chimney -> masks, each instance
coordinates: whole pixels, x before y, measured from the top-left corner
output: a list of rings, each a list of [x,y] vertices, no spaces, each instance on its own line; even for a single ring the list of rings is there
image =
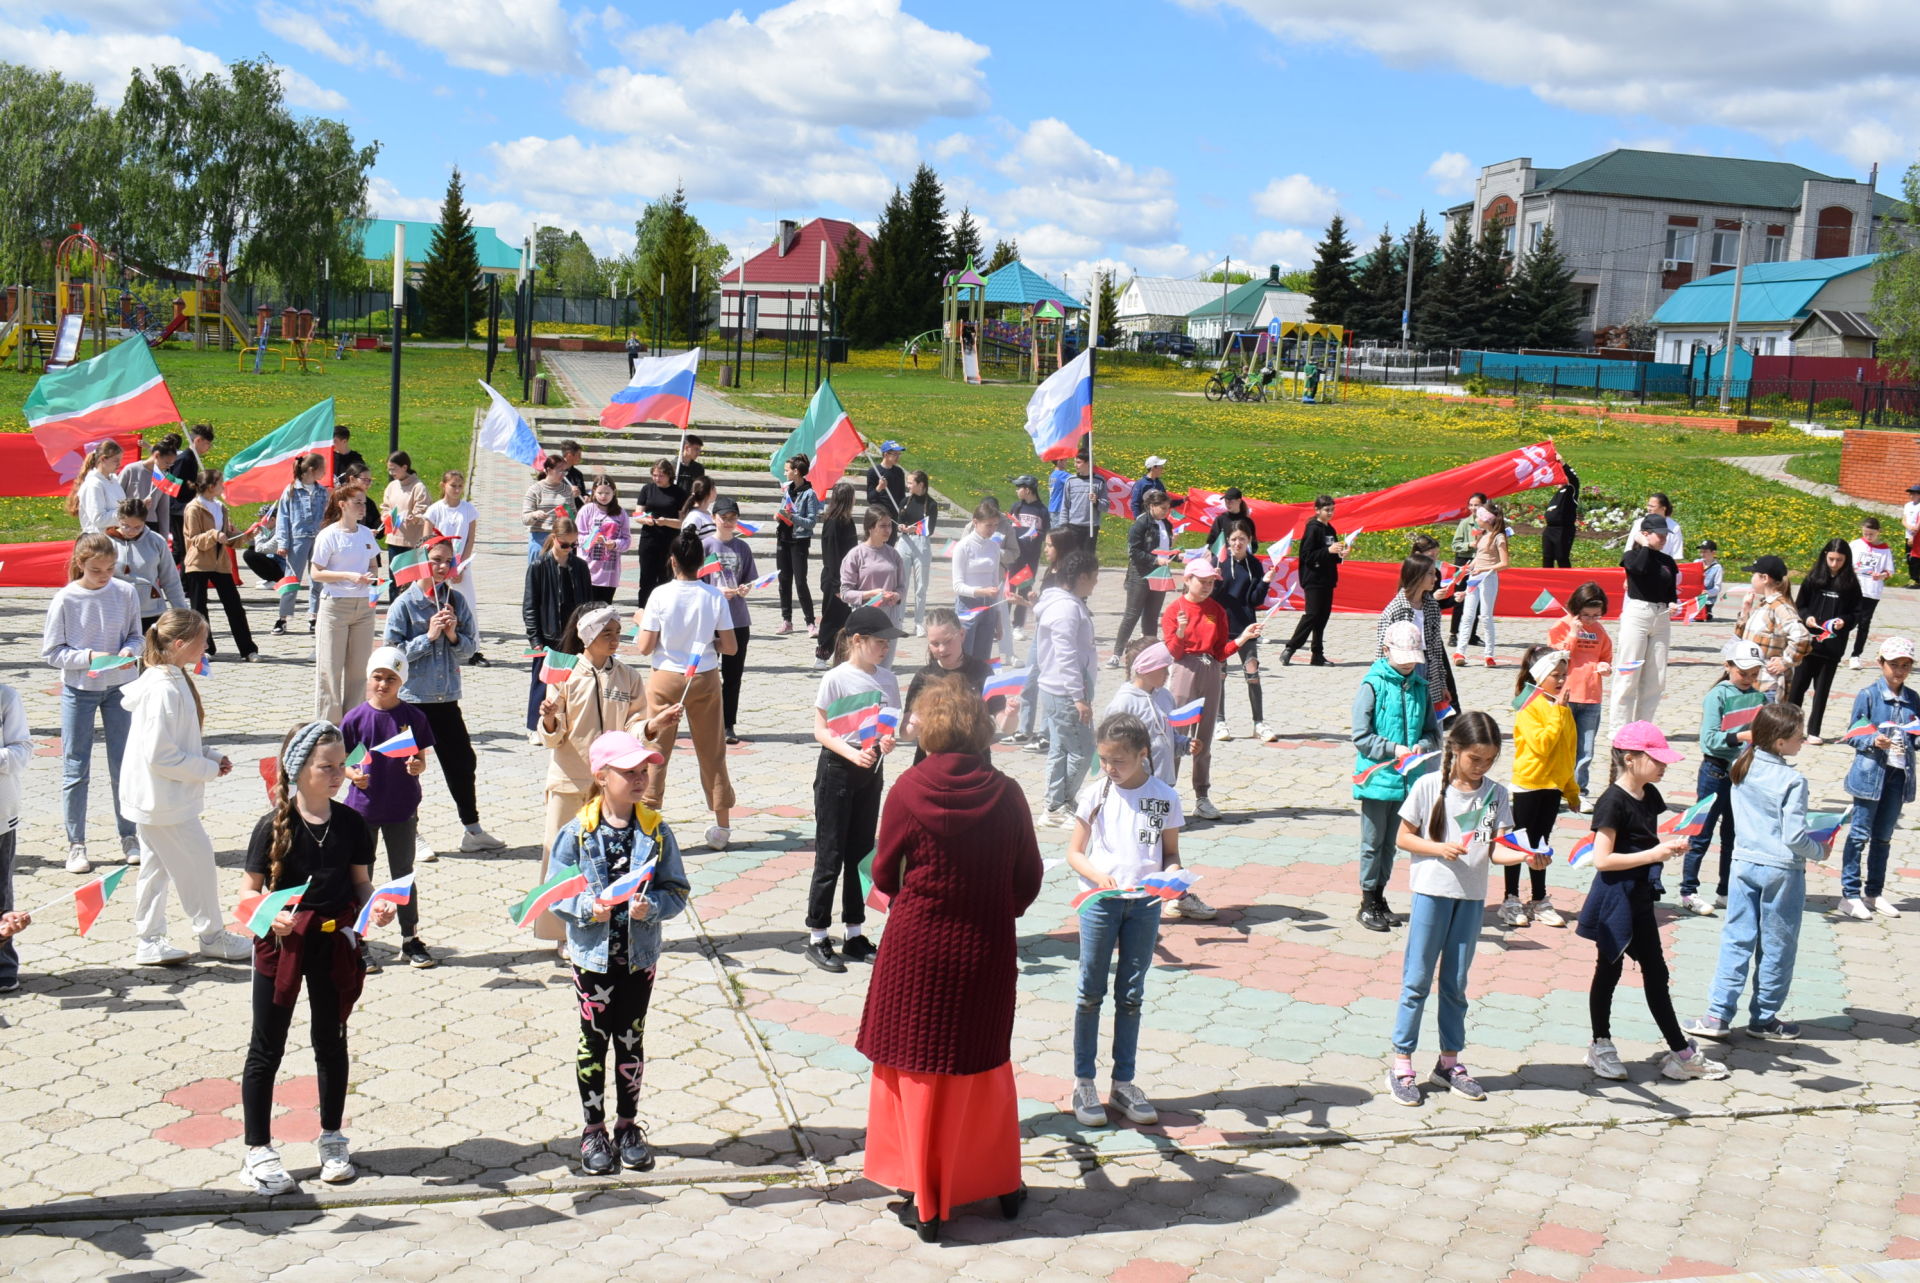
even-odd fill
[[[1280,268],[1274,264],[1270,264],[1268,284],[1275,286],[1280,285]]]
[[[783,219],[778,222],[777,244],[780,257],[785,257],[797,237],[799,226],[795,220]]]

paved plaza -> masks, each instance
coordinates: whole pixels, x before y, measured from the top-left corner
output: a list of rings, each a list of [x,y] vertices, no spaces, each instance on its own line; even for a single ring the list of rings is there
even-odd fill
[[[1328,669],[1268,668],[1266,700],[1280,743],[1252,741],[1241,678],[1228,678],[1232,741],[1216,745],[1214,798],[1228,819],[1191,827],[1182,847],[1219,919],[1166,924],[1148,988],[1139,1082],[1163,1109],[1160,1126],[1081,1129],[1066,1112],[1077,936],[1068,871],[1057,867],[1021,924],[1021,978],[1013,1046],[1031,1202],[1016,1223],[985,1206],[951,1224],[941,1246],[923,1245],[882,1210],[889,1194],[860,1178],[868,1065],[854,1049],[866,972],[826,975],[803,961],[802,903],[812,859],[811,645],[775,636],[771,591],[757,601],[733,774],[740,799],[731,850],[707,851],[691,749],[675,755],[666,812],[688,845],[691,909],[671,925],[649,1024],[643,1113],[661,1159],[655,1173],[621,1183],[580,1178],[573,1049],[577,1025],[566,972],[505,914],[536,877],[544,757],[524,737],[518,469],[488,455],[478,461],[480,623],[494,668],[466,670],[464,707],[480,753],[482,820],[510,850],[463,856],[446,789],[429,770],[421,832],[440,857],[419,867],[421,933],[443,965],[371,976],[351,1026],[353,1080],[347,1123],[361,1177],[348,1187],[316,1182],[314,1083],[302,1019],[283,1069],[275,1133],[302,1192],[272,1201],[241,1192],[238,1077],[249,1028],[245,966],[196,961],[175,969],[132,968],[129,888],[82,940],[63,905],[22,937],[23,988],[0,1004],[0,1265],[18,1279],[513,1278],[621,1270],[652,1279],[942,1277],[1171,1283],[1191,1279],[1621,1280],[1881,1262],[1872,1277],[1903,1277],[1897,1259],[1920,1258],[1920,1064],[1907,963],[1920,964],[1920,918],[1836,923],[1837,859],[1813,868],[1790,1014],[1807,1028],[1800,1042],[1732,1041],[1725,1082],[1665,1082],[1649,1061],[1659,1042],[1628,971],[1615,1028],[1634,1080],[1602,1085],[1583,1066],[1592,947],[1569,930],[1484,928],[1472,977],[1468,1061],[1492,1094],[1486,1102],[1431,1096],[1420,1111],[1397,1107],[1379,1091],[1404,939],[1359,928],[1348,706],[1373,642],[1372,617],[1335,616]],[[265,802],[255,764],[311,706],[311,642],[260,630],[264,663],[216,662],[205,682],[208,740],[237,763],[207,794],[225,895],[237,900],[241,845]],[[22,691],[38,749],[20,839],[16,902],[37,907],[78,882],[59,867],[57,685],[37,656],[46,593],[15,590],[0,600],[0,671]],[[1668,800],[1691,799],[1699,698],[1718,672],[1719,626],[1680,627],[1663,722],[1690,759],[1669,776]],[[1701,1011],[1720,926],[1661,913],[1681,1015]],[[1460,670],[1466,706],[1505,710],[1520,646],[1545,634],[1544,620],[1501,620],[1501,668]],[[1839,810],[1846,748],[1806,751],[1815,805]],[[1920,912],[1916,834],[1900,831],[1889,894]],[[103,749],[96,750],[90,834],[97,859],[112,845]],[[1920,593],[1893,590],[1875,629],[1920,633]],[[1037,798],[1044,759],[1003,745],[994,760]],[[1590,874],[1555,866],[1551,897],[1571,917]],[[1114,572],[1094,597],[1098,631],[1110,641],[1121,602]],[[1867,675],[1842,670],[1834,698],[1844,702]],[[256,623],[268,619],[269,594],[249,584]],[[922,663],[924,643],[908,638],[898,668]],[[1043,853],[1061,855],[1065,834],[1042,829]],[[370,947],[390,960],[397,937],[388,929]],[[1406,910],[1404,869],[1388,898]],[[1563,819],[1561,850],[1584,821]],[[1101,705],[1119,677],[1101,669]]]

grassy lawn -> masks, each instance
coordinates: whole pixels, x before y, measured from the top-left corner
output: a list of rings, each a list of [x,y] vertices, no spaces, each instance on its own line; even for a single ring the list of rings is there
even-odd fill
[[[237,354],[169,348],[154,355],[188,423],[211,422],[217,433],[213,458],[217,464],[327,396],[335,398],[337,420],[353,429],[353,445],[375,464],[376,476],[384,485],[384,472],[375,463],[386,455],[391,360],[386,353],[360,352],[341,362],[325,361],[323,375],[236,373]],[[484,394],[475,382],[485,373],[484,351],[416,347],[403,350],[400,442],[422,474],[433,479],[447,469],[466,469],[475,408],[484,404]],[[58,499],[0,498],[0,543],[70,538],[75,527]],[[0,370],[0,431],[19,432],[27,430],[21,407],[37,376]],[[496,378],[506,392],[508,366],[496,366]],[[148,430],[147,440],[156,439],[165,429]]]
[[[1839,449],[1830,448],[1814,453],[1797,455],[1788,461],[1787,469],[1792,475],[1808,481],[1837,486],[1839,482],[1840,454]]]
[[[1098,382],[1095,400],[1097,462],[1131,476],[1149,452],[1168,456],[1171,488],[1240,486],[1252,496],[1281,501],[1372,490],[1550,437],[1579,469],[1587,492],[1586,512],[1602,536],[1618,536],[1652,489],[1669,493],[1690,543],[1711,535],[1729,562],[1773,552],[1803,567],[1830,533],[1852,534],[1858,516],[1717,462],[1717,455],[1807,452],[1814,465],[1837,469],[1838,446],[1785,431],[1747,436],[1645,425],[1602,425],[1568,416],[1452,404],[1404,393],[1354,387],[1342,403],[1330,406],[1213,404],[1178,392],[1199,390],[1204,374],[1129,370]],[[1010,500],[1010,477],[1039,467],[1022,429],[1029,385],[966,386],[940,379],[936,371],[902,372],[895,353],[858,353],[851,365],[835,367],[835,386],[855,423],[870,440],[895,437],[907,445],[906,465],[927,469],[936,487],[963,504],[989,493]],[[1398,558],[1411,531],[1363,535],[1359,556],[1369,560]],[[1551,493],[1542,489],[1507,501],[1513,524],[1524,533]],[[1591,537],[1575,546],[1578,564],[1617,565],[1618,551]],[[794,416],[804,412],[802,397],[750,395],[740,403]],[[1523,537],[1517,554],[1522,561],[1537,560],[1538,543]]]

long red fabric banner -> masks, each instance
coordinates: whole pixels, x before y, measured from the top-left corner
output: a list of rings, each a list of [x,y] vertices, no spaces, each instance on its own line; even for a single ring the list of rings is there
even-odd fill
[[[1548,440],[1372,492],[1337,498],[1335,526],[1342,532],[1390,530],[1459,519],[1469,494],[1482,491],[1494,498],[1566,481],[1564,470],[1553,444]],[[1298,535],[1313,513],[1312,503],[1283,504],[1248,498],[1246,503],[1262,542]],[[1190,487],[1184,512],[1192,526],[1211,528],[1212,518],[1223,510],[1218,492]]]
[[[0,433],[0,497],[62,497],[71,489],[71,473],[64,478],[50,466],[40,442],[31,433]],[[126,462],[140,457],[141,434],[130,431],[110,434],[123,446]],[[74,460],[76,471],[79,461],[77,456]]]
[[[1583,583],[1596,582],[1608,595],[1607,619],[1618,618],[1625,598],[1625,572],[1618,568],[1534,568],[1510,567],[1500,573],[1494,613],[1501,617],[1536,617],[1557,621],[1568,596]],[[1346,561],[1341,564],[1334,599],[1334,610],[1349,613],[1379,613],[1391,600],[1399,589],[1400,563]],[[1680,601],[1689,607],[1702,589],[1702,568],[1698,562],[1680,564]],[[1543,590],[1552,594],[1556,605],[1543,613],[1532,609]],[[1296,593],[1288,605],[1297,611],[1303,599]],[[1451,574],[1454,568],[1442,566],[1443,573]],[[1288,571],[1294,571],[1294,562],[1289,558]]]
[[[60,588],[68,583],[67,567],[71,556],[73,540],[0,545],[0,587]]]

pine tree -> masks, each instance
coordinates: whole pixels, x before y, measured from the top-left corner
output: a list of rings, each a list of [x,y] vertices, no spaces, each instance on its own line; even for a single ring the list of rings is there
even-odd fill
[[[1345,323],[1358,339],[1384,341],[1398,339],[1398,317],[1403,297],[1404,279],[1397,248],[1388,228],[1383,228],[1365,263],[1354,276],[1356,302]]]
[[[861,280],[851,296],[842,295],[840,312],[843,330],[855,347],[878,347],[899,334],[901,310],[899,284],[903,276],[903,245],[908,236],[908,209],[905,195],[897,187],[881,214]]]
[[[1012,239],[997,240],[991,256],[982,273],[984,275],[997,270],[1019,259],[1019,248],[1016,241]]]
[[[462,177],[457,166],[450,176],[437,227],[431,239],[423,271],[421,299],[427,333],[437,337],[468,336],[470,325],[484,316],[485,306],[481,290],[482,280],[475,233],[464,202]]]
[[[949,269],[951,250],[943,193],[934,170],[924,164],[919,167],[906,193],[906,233],[902,241],[898,271],[893,287],[896,309],[887,339],[902,339],[934,326],[939,322],[944,274]]]
[[[1478,314],[1472,293],[1474,286],[1474,248],[1469,231],[1469,220],[1463,218],[1452,222],[1441,259],[1429,275],[1426,287],[1422,290],[1417,280],[1416,343],[1428,348],[1443,349],[1471,347],[1477,343]]]
[[[1474,310],[1472,316],[1473,347],[1504,351],[1519,347],[1519,329],[1510,298],[1511,261],[1506,248],[1507,220],[1495,218],[1485,221],[1473,253],[1470,297]]]
[[[1422,211],[1417,220],[1402,251],[1401,260],[1403,271],[1411,264],[1413,284],[1410,324],[1410,341],[1416,338],[1426,294],[1440,262],[1440,241]],[[1395,338],[1399,335],[1396,323]],[[1402,284],[1404,302],[1404,278]]]
[[[1106,346],[1117,345],[1121,338],[1117,322],[1120,293],[1115,273],[1110,270],[1101,273],[1098,295],[1101,321],[1101,345]]]
[[[1551,226],[1547,226],[1514,273],[1508,295],[1509,311],[1514,325],[1516,346],[1555,349],[1570,348],[1578,341],[1580,326],[1580,295],[1571,271],[1559,249]]]
[[[1355,249],[1348,239],[1343,218],[1337,212],[1332,218],[1322,242],[1317,246],[1311,288],[1313,299],[1309,314],[1313,322],[1345,324],[1358,299],[1351,273]]]
[[[852,317],[867,288],[867,259],[852,236],[843,243],[828,289],[838,327],[838,333],[850,336],[854,333]]]
[[[949,265],[952,270],[962,269],[969,260],[974,262],[976,270],[982,270],[983,246],[979,226],[971,217],[969,208],[964,206],[951,231]]]

